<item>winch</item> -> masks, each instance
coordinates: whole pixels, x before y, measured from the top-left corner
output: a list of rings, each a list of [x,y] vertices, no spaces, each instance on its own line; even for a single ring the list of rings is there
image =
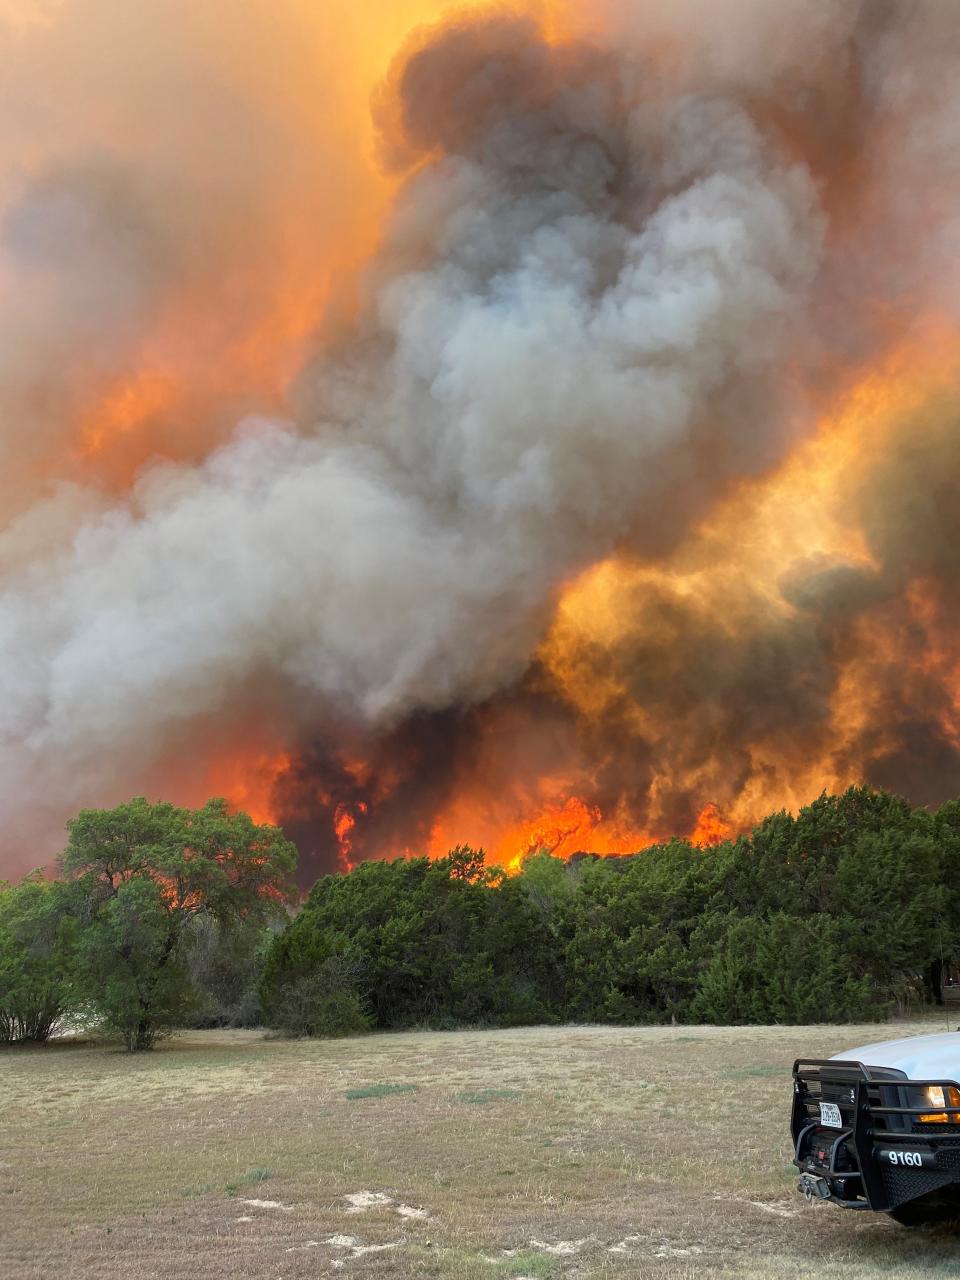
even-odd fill
[[[804,1173],[799,1178],[798,1189],[809,1202],[817,1198],[824,1199],[829,1199],[831,1195],[830,1186],[826,1179],[820,1176]]]

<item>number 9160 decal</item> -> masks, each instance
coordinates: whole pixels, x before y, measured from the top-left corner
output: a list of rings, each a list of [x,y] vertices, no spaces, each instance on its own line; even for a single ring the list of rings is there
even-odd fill
[[[896,1167],[911,1168],[936,1168],[935,1152],[929,1151],[909,1150],[898,1147],[885,1147],[878,1150],[878,1154],[883,1162]]]

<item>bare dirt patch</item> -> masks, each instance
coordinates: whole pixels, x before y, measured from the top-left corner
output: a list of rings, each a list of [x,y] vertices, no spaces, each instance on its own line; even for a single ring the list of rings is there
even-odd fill
[[[791,1060],[800,1053],[822,1055],[889,1034],[889,1028],[586,1028],[378,1036],[338,1042],[269,1042],[255,1033],[193,1032],[138,1058],[90,1044],[0,1054],[0,1274],[13,1280],[116,1280],[206,1280],[316,1276],[505,1278],[534,1277],[744,1277],[839,1277],[846,1280],[953,1276],[960,1240],[946,1231],[906,1232],[884,1218],[804,1205],[795,1194],[788,1131]],[[898,1025],[898,1035],[933,1029],[929,1024]],[[269,1174],[269,1190],[250,1185],[257,1173]]]

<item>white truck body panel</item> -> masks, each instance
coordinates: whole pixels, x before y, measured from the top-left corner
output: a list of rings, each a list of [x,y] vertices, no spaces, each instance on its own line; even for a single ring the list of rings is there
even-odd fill
[[[954,1032],[903,1038],[855,1047],[834,1055],[831,1060],[857,1061],[868,1067],[884,1067],[903,1071],[908,1078],[924,1080],[954,1080],[960,1082],[960,1033]]]

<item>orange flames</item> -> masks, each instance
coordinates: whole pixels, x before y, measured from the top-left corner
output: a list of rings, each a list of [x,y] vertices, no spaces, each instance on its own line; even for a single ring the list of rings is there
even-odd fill
[[[927,406],[954,395],[960,363],[960,334],[935,319],[851,384],[821,420],[818,431],[773,474],[740,486],[665,563],[647,564],[617,556],[591,569],[564,592],[539,657],[565,699],[587,723],[602,726],[613,714],[622,730],[621,751],[636,739],[652,745],[657,753],[657,778],[649,811],[657,823],[657,798],[681,791],[718,799],[724,818],[708,803],[691,839],[704,844],[745,829],[778,808],[795,809],[821,792],[862,782],[865,773],[859,743],[872,732],[873,750],[880,751],[885,725],[882,671],[896,670],[904,688],[926,676],[954,695],[937,705],[945,737],[960,742],[960,684],[954,673],[952,636],[940,596],[930,583],[913,580],[889,606],[890,617],[871,611],[851,622],[829,666],[835,678],[822,733],[813,737],[798,724],[793,741],[756,731],[749,742],[749,777],[736,783],[722,744],[747,708],[737,706],[738,689],[700,704],[686,692],[690,654],[684,650],[685,629],[700,628],[713,641],[738,643],[762,617],[773,634],[794,624],[799,610],[783,593],[784,574],[791,566],[854,565],[868,573],[879,568],[864,534],[856,492],[873,465],[915,435]],[[656,684],[645,688],[650,700],[638,698],[625,674],[624,652],[656,655]],[[702,736],[718,735],[719,751],[699,751]],[[720,659],[716,680],[730,679]],[[661,682],[670,694],[659,702]]]
[[[485,845],[489,860],[513,872],[517,871],[526,857],[539,852],[547,852],[559,857],[567,857],[578,852],[621,854],[635,851],[651,843],[649,833],[632,830],[617,822],[605,820],[599,807],[587,803],[577,795],[551,803],[538,813],[501,828],[480,810],[471,821],[463,812],[462,800],[457,807],[462,811],[458,821],[465,832],[487,830],[489,843]],[[456,837],[452,821],[448,818],[437,823],[430,841],[430,856],[442,856],[453,843],[472,843],[466,836]]]
[[[550,806],[533,818],[527,818],[501,832],[488,851],[488,859],[511,873],[519,871],[526,857],[544,852],[564,859],[578,853],[620,856],[638,852],[664,838],[641,829],[630,829],[626,823],[606,820],[599,806],[588,804],[580,797],[572,796],[563,803]],[[704,847],[715,846],[735,833],[715,804],[710,803],[703,809],[689,838],[692,843]],[[439,826],[430,842],[431,856],[443,856],[450,844],[450,836]]]
[[[735,834],[732,824],[727,821],[716,804],[710,802],[704,808],[699,815],[696,826],[690,837],[691,843],[701,847],[713,847],[730,838]]]
[[[353,864],[350,857],[352,849],[352,838],[351,834],[356,826],[358,819],[368,811],[368,806],[366,802],[360,800],[352,811],[347,805],[339,805],[335,808],[333,825],[340,852],[340,862],[343,870],[348,871],[352,869]]]

